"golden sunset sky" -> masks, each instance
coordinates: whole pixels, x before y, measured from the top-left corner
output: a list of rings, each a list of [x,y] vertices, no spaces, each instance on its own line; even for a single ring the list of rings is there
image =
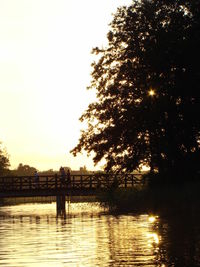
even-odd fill
[[[80,0],[76,1],[72,0],[0,0],[0,140],[6,148],[10,158],[11,168],[16,168],[19,163],[28,164],[41,170],[57,169],[62,165],[77,169],[85,164],[88,169],[94,169],[92,160],[84,155],[75,158],[68,152],[77,144],[80,134],[81,124],[78,119],[91,101],[95,100],[95,92],[85,90],[89,84],[91,69],[90,65],[93,60],[91,54],[92,47],[101,46],[106,43],[106,35],[109,29],[108,25],[118,6],[130,3],[132,0]]]

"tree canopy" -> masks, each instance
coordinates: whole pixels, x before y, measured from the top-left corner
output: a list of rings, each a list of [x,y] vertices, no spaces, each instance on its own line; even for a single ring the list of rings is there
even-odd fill
[[[33,176],[37,170],[35,167],[29,166],[30,165],[20,163],[17,168],[18,169],[12,170],[9,172],[14,176],[25,176],[23,175]]]
[[[132,171],[143,164],[149,165],[152,171],[163,173],[175,172],[179,174],[192,172],[197,174],[200,164],[200,120],[199,116],[200,108],[200,6],[200,0],[186,1],[143,0],[135,1],[129,6],[119,7],[110,25],[110,30],[107,35],[108,43],[104,48],[93,48],[93,53],[97,55],[97,60],[92,63],[92,79],[89,88],[97,91],[97,101],[90,104],[80,119],[87,122],[88,127],[82,131],[78,144],[72,151],[75,155],[83,149],[90,153],[96,153],[93,159],[96,164],[102,159],[106,159],[106,170]]]

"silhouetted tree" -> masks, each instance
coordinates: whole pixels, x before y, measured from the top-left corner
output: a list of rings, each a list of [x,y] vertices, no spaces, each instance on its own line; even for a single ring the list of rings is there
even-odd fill
[[[83,130],[78,144],[72,151],[75,155],[83,149],[89,153],[95,151],[94,162],[98,163],[102,158],[107,160],[106,170],[121,170],[131,171],[144,164],[148,164],[152,170],[167,174],[176,172],[176,177],[190,172],[197,173],[200,165],[200,120],[199,116],[200,108],[200,6],[200,0],[186,1],[158,1],[143,0],[134,2],[129,7],[119,7],[110,25],[110,31],[107,36],[108,42],[107,47],[93,49],[93,53],[99,57],[93,64],[92,80],[89,88],[97,90],[97,101],[91,104],[81,117],[81,121],[87,121],[88,128]]]
[[[28,165],[25,164],[24,166],[22,163],[20,163],[17,168],[16,170],[12,170],[11,173],[13,176],[16,175],[18,176],[23,175],[21,176],[26,175],[30,176],[34,175],[35,171],[37,171],[37,169]]]
[[[9,158],[7,153],[5,149],[3,148],[2,147],[2,146],[0,142],[0,175],[2,175],[6,174],[10,165]]]

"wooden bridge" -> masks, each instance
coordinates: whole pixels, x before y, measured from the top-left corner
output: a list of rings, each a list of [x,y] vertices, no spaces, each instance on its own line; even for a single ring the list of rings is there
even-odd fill
[[[16,197],[49,196],[54,196],[66,194],[75,195],[87,195],[96,194],[97,190],[105,190],[112,187],[124,187],[122,188],[132,187],[140,182],[141,174],[120,174],[116,175],[104,174],[90,174],[88,175],[72,175],[64,177],[64,179],[59,175],[43,175],[38,177],[32,176],[20,176],[0,177],[0,198]]]
[[[64,177],[58,174],[54,175],[44,175],[36,177],[32,176],[0,177],[0,198],[21,197],[48,196],[57,196],[57,209],[65,209],[65,196],[84,195],[94,195],[98,192],[102,190],[107,190],[111,188],[118,187],[125,188],[132,187],[141,182],[141,174],[120,174],[116,175],[108,174],[100,174],[78,175],[67,175]]]

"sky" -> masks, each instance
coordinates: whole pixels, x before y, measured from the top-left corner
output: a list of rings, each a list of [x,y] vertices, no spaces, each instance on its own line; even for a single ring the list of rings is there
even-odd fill
[[[88,169],[98,169],[103,166],[94,166],[91,157],[87,158],[86,153],[75,157],[69,152],[78,142],[80,135],[80,129],[83,127],[79,121],[80,116],[87,107],[89,103],[95,100],[95,92],[86,89],[91,79],[90,74],[92,70],[90,66],[93,60],[91,53],[92,47],[106,45],[106,35],[109,29],[108,25],[112,19],[112,15],[120,5],[129,4],[132,0],[21,0],[0,0],[0,140],[8,152],[12,170],[22,163],[35,167],[39,170],[57,169],[61,166],[68,166],[75,170],[85,165]]]

